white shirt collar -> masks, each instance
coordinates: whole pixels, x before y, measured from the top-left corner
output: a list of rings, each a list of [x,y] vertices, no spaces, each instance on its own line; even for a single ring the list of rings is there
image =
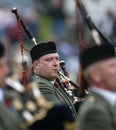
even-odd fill
[[[107,90],[95,87],[92,87],[92,91],[93,91],[99,94],[107,100],[110,104],[114,106],[116,102],[116,92],[112,92]]]
[[[53,85],[55,81],[55,80],[54,81],[50,81]]]

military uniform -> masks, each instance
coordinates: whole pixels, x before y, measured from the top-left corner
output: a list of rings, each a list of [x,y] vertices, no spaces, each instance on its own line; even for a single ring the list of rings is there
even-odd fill
[[[5,80],[8,74],[9,70],[7,66],[7,62],[5,58],[5,49],[3,45],[4,44],[0,42],[0,130],[22,130],[21,121],[19,117],[17,112],[14,109],[12,105],[13,94],[12,92],[10,96],[10,91],[5,88],[6,87],[5,84],[6,84]]]
[[[39,88],[41,92],[44,96],[46,100],[51,101],[56,104],[64,104],[68,105],[71,110],[72,110],[73,114],[74,117],[77,118],[77,114],[75,109],[74,104],[67,92],[63,90],[61,86],[57,86],[57,87],[55,86],[48,80],[39,76],[38,77],[37,75],[36,80],[38,83]]]
[[[79,117],[79,129],[82,130],[116,130],[116,109],[105,99],[100,95],[94,92],[90,92],[90,93],[86,100],[83,104],[81,108],[80,106]]]
[[[34,73],[37,75],[37,79],[36,80],[41,93],[42,93],[46,100],[51,101],[56,104],[64,104],[69,106],[69,107],[72,111],[75,118],[77,117],[76,111],[74,107],[74,104],[71,98],[65,90],[59,85],[56,87],[53,85],[51,81],[53,81],[58,78],[58,74],[57,72],[59,69],[59,57],[57,52],[56,45],[53,41],[49,41],[49,42],[40,43],[32,48],[30,52],[30,55],[32,59],[33,65],[34,65],[33,68]],[[42,57],[43,56],[50,55],[48,54],[52,54],[52,56],[45,59],[44,58],[40,61],[41,63],[45,63],[45,64],[41,66],[39,63],[39,58],[40,60]],[[47,73],[44,69],[43,68],[45,68],[47,67],[49,72],[50,69],[51,73]],[[41,70],[41,67],[43,67],[42,69]],[[34,63],[37,62],[38,62],[38,63]]]
[[[13,106],[12,102],[14,97],[10,95],[14,93],[10,93],[10,91],[5,88],[2,89],[0,89],[1,91],[1,95],[0,93],[1,98],[0,105],[0,130],[20,130],[24,129],[22,127],[22,122],[21,118],[20,118],[18,113],[14,107]]]
[[[79,126],[79,130],[116,130],[116,110],[115,106],[116,96],[116,79],[115,75],[116,69],[116,54],[115,49],[112,45],[107,42],[104,43],[98,46],[98,45],[93,46],[89,48],[86,48],[80,55],[80,61],[83,73],[88,82],[88,86],[90,86],[88,90],[89,90],[89,94],[87,98],[81,106],[79,112],[79,121],[78,119]]]
[[[18,119],[14,117],[13,113],[12,113],[9,111],[8,110],[4,105],[0,103],[0,130],[23,130],[21,127],[21,125]]]

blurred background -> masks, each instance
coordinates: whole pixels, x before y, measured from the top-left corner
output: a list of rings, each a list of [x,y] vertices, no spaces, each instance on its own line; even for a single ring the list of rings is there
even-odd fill
[[[43,42],[48,40],[52,40],[56,42],[60,59],[65,61],[67,70],[68,70],[72,80],[76,81],[77,75],[79,71],[79,67],[78,56],[80,50],[79,49],[79,42],[77,22],[76,7],[76,0],[22,0],[0,0],[0,40],[5,44],[6,50],[6,55],[9,61],[9,65],[11,66],[11,69],[16,70],[17,68],[17,64],[21,64],[22,60],[18,34],[17,21],[15,16],[11,11],[12,7],[17,7],[19,13],[21,17],[38,42]],[[111,38],[115,45],[116,43],[116,0],[82,0],[89,14],[94,22],[107,37]],[[82,19],[81,18],[81,23],[83,31],[84,42],[87,44],[91,43],[91,33],[88,28],[86,24],[84,23]],[[25,47],[29,49],[34,45],[24,32],[23,33],[23,38],[25,46]],[[24,59],[27,64],[31,69],[31,62],[30,58],[29,53],[25,51],[24,54]]]

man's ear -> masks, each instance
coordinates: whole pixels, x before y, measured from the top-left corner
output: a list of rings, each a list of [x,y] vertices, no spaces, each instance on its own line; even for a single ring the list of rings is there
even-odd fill
[[[37,60],[35,60],[33,64],[34,66],[34,68],[38,69],[39,68],[39,64]]]
[[[90,76],[92,80],[94,80],[96,82],[100,82],[101,79],[100,72],[98,69],[93,69],[90,71],[90,75],[92,76]]]

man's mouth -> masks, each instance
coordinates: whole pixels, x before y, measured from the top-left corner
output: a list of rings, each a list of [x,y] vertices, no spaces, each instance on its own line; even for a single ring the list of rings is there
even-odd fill
[[[54,69],[54,72],[57,73],[58,73],[58,69]]]

